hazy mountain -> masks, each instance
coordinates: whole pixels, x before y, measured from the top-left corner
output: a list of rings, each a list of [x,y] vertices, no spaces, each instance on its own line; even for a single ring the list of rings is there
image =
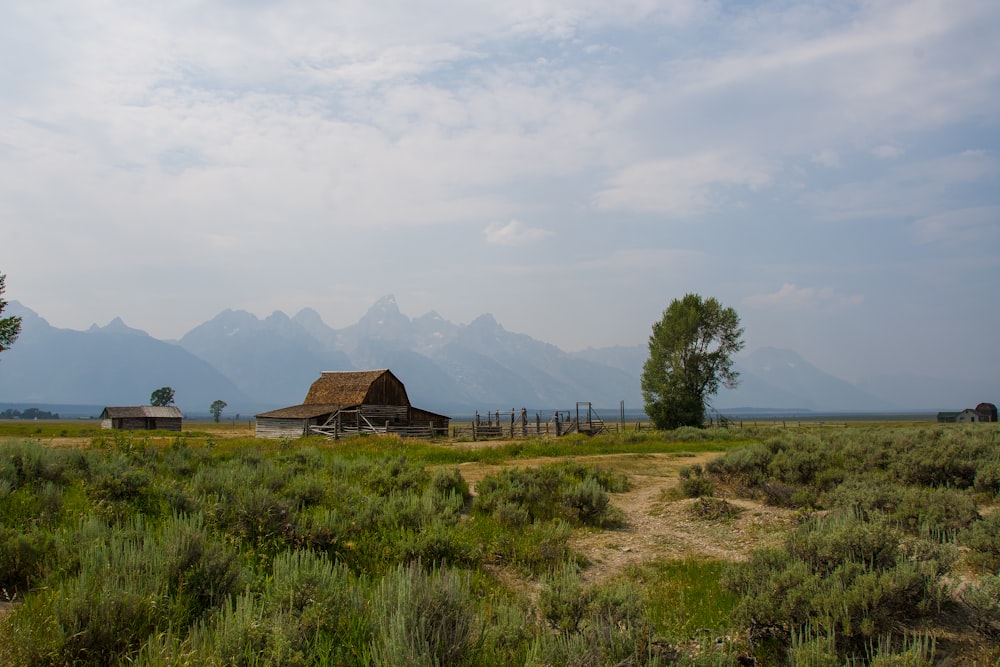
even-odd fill
[[[267,405],[290,405],[300,403],[305,397],[310,385],[322,371],[354,369],[344,352],[329,348],[329,343],[319,340],[300,321],[310,319],[307,313],[297,321],[278,311],[262,320],[245,311],[226,310],[211,320],[189,331],[178,341],[181,347],[218,369],[246,394]]]
[[[863,391],[850,383],[818,369],[792,350],[764,347],[739,358],[736,365],[741,374],[741,384],[734,390],[723,389],[713,402],[719,409],[740,407],[759,408],[782,407],[815,411],[858,412],[873,412],[899,409],[897,405]]]
[[[466,325],[452,324],[433,312],[412,319],[400,312],[393,296],[379,299],[356,323],[338,330],[327,326],[316,311],[304,308],[291,318],[279,311],[261,319],[244,311],[227,310],[185,334],[177,344],[155,340],[144,332],[129,328],[119,319],[83,332],[53,328],[36,314],[12,301],[9,312],[25,317],[21,339],[0,358],[0,402],[143,404],[157,386],[173,386],[181,409],[204,411],[218,397],[230,404],[229,413],[255,411],[298,404],[321,371],[390,368],[404,382],[413,405],[448,414],[527,408],[531,410],[572,409],[577,401],[590,401],[596,408],[615,411],[622,399],[630,410],[642,408],[639,380],[647,352],[646,345],[614,347],[567,353],[553,345],[505,329],[491,314],[483,314]],[[983,392],[970,402],[957,386],[938,383],[939,395],[916,392],[939,381],[876,379],[862,389],[818,369],[792,351],[764,348],[736,358],[742,381],[736,390],[722,390],[711,402],[720,411],[739,408],[877,412],[901,408],[960,409],[991,398]],[[963,387],[970,396],[979,389]]]
[[[867,378],[860,381],[857,385],[865,391],[909,408],[933,411],[957,411],[974,407],[981,402],[997,402],[1000,397],[1000,381],[984,381],[974,382],[914,375],[897,375]]]
[[[16,403],[131,405],[148,404],[151,392],[164,385],[175,389],[177,405],[186,411],[192,410],[207,413],[212,400],[221,399],[231,404],[250,403],[248,397],[220,372],[177,345],[155,339],[142,331],[130,328],[118,317],[104,327],[93,326],[87,332],[55,328],[33,311],[12,300],[3,314],[23,317],[21,333],[15,345],[0,356],[0,401]]]
[[[920,407],[920,403],[911,403],[902,399],[894,400],[887,399],[893,392],[866,391],[815,367],[793,351],[773,348],[761,348],[750,353],[738,356],[733,366],[740,372],[740,381],[735,389],[721,388],[718,394],[711,398],[712,407],[721,410],[732,410],[741,408],[794,410],[824,412],[869,412],[893,410],[899,406]],[[638,346],[583,350],[576,355],[620,369],[637,378],[641,376],[642,367],[648,355],[648,346]]]

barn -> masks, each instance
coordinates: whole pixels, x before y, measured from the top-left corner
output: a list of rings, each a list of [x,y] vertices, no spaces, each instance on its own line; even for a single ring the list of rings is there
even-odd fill
[[[288,407],[256,415],[256,438],[294,438],[310,434],[322,434],[331,437],[362,432],[387,433],[426,437],[447,434],[451,418],[411,406],[402,382],[388,369],[362,371],[326,371],[312,383],[302,404]]]
[[[105,407],[100,416],[102,428],[120,430],[159,430],[178,431],[182,430],[183,415],[176,406],[136,406],[134,407]]]

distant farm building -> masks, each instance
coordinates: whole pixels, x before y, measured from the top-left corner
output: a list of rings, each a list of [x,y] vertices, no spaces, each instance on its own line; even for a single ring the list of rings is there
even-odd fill
[[[102,428],[120,430],[159,430],[178,431],[182,430],[183,415],[176,406],[137,406],[135,407],[105,407],[100,416]]]
[[[388,369],[363,371],[340,371],[324,372],[310,387],[302,404],[256,415],[256,438],[295,438],[315,433],[338,438],[341,434],[369,433],[394,433],[424,437],[447,434],[450,422],[449,417],[413,407],[410,403],[403,383]]]
[[[959,412],[939,412],[936,420],[940,423],[968,423],[991,422],[997,422],[997,406],[990,403],[981,403],[974,409],[966,409]]]
[[[975,410],[979,417],[980,422],[998,422],[998,409],[995,404],[982,402],[976,406]]]

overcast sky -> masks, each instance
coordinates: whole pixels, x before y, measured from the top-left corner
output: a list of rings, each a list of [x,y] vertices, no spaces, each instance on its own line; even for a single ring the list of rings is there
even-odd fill
[[[59,327],[82,329],[119,317],[159,338],[174,339],[229,307],[262,316],[312,307],[334,328],[353,323],[379,298],[390,293],[411,318],[433,310],[457,324],[491,312],[505,328],[571,349],[642,344],[670,301],[693,291],[737,308],[746,329],[747,347],[791,347],[821,368],[849,380],[894,373],[987,378],[1000,370],[1000,4],[994,0],[875,0],[859,2],[721,2],[713,0],[511,0],[506,2],[230,1],[120,2],[116,0],[6,1],[0,12],[0,271],[7,274],[7,294]]]

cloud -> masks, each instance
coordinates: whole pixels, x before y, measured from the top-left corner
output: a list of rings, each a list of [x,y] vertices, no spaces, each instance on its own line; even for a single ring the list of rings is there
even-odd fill
[[[952,245],[975,243],[1000,234],[1000,206],[958,209],[920,218],[913,223],[914,240],[922,244],[938,243]]]
[[[860,294],[844,296],[838,294],[831,288],[827,287],[823,288],[799,287],[791,283],[785,283],[778,291],[769,294],[749,296],[744,299],[743,303],[750,308],[776,310],[828,310],[845,308],[857,306],[863,303],[864,297]]]
[[[1000,173],[1000,161],[990,151],[970,150],[961,153],[895,165],[877,177],[845,183],[829,190],[813,190],[802,194],[802,201],[816,211],[816,217],[823,220],[880,219],[922,218],[946,208],[951,198],[971,186],[995,180]]]
[[[882,159],[895,159],[900,157],[906,152],[902,149],[893,145],[883,144],[871,149],[871,154],[876,157]]]
[[[484,231],[487,242],[494,245],[511,246],[522,246],[538,242],[553,235],[553,232],[545,229],[529,227],[517,220],[512,220],[505,225],[498,223],[491,224]]]
[[[610,179],[607,187],[597,194],[596,201],[600,208],[653,212],[676,216],[698,215],[718,208],[726,204],[727,196],[723,190],[724,186],[736,186],[754,190],[765,186],[771,182],[771,168],[762,161],[754,158],[718,153],[708,153],[684,157],[643,162],[626,167]]]
[[[841,159],[839,153],[835,150],[826,148],[813,155],[811,159],[815,163],[828,167],[837,167],[841,166]]]

